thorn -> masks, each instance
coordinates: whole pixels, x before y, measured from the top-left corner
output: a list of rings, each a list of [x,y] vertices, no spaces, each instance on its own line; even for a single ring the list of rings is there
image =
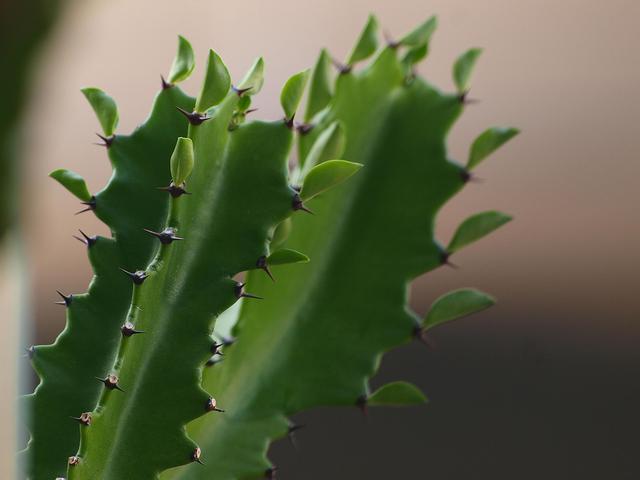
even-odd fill
[[[290,118],[286,118],[286,116],[283,120],[288,129],[293,129],[294,127],[294,120],[295,114]]]
[[[302,135],[306,135],[307,134],[313,129],[315,125],[307,123],[301,123],[303,124],[298,124],[296,127],[297,132]]]
[[[234,288],[234,290],[235,294],[238,299],[243,298],[263,299],[262,297],[245,292],[244,289],[245,283],[243,283],[237,282]]]
[[[450,259],[451,253],[447,252],[448,251],[445,251],[441,252],[440,257],[441,265],[446,265],[454,269],[459,269],[458,265],[454,264],[455,263],[450,262]]]
[[[245,115],[247,115],[251,113],[255,112],[259,110],[258,108],[251,108],[253,109],[249,109],[244,112]]]
[[[93,246],[96,242],[97,240],[97,236],[90,237],[85,234],[82,230],[78,230],[82,236],[83,237],[79,237],[75,235],[71,236],[84,244],[88,247],[89,247]]]
[[[186,194],[190,195],[190,193],[185,190],[182,186],[176,186],[172,181],[171,184],[167,187],[157,187],[158,190],[167,191],[174,198],[176,198],[184,194]]]
[[[470,181],[472,177],[472,175],[468,170],[464,169],[463,168],[460,172],[460,178],[462,179],[463,183],[466,183]]]
[[[223,413],[226,411],[217,407],[217,402],[213,397],[209,397],[205,405],[205,409],[208,413],[209,412],[213,411]]]
[[[170,244],[176,240],[183,240],[183,238],[175,235],[175,228],[168,227],[161,232],[155,232],[151,230],[144,228],[143,230],[148,233],[154,236],[160,240],[161,244]]]
[[[275,480],[276,478],[276,474],[277,468],[276,466],[272,466],[265,471],[265,478],[269,480]]]
[[[224,355],[223,352],[219,351],[219,349],[226,345],[223,343],[219,344],[215,342],[211,345],[211,346],[210,350],[213,356],[214,355]]]
[[[312,211],[307,208],[306,208],[301,199],[299,193],[296,193],[293,198],[292,203],[292,207],[294,211],[302,210],[310,214],[314,214]]]
[[[103,143],[95,143],[95,145],[102,146],[108,148],[112,145],[115,139],[115,135],[105,136],[102,135],[98,133],[96,133],[96,134]]]
[[[161,75],[161,85],[163,90],[165,90],[173,87],[174,85],[166,81],[163,75]]]
[[[91,199],[87,202],[82,202],[80,203],[87,206],[87,208],[81,210],[75,213],[75,215],[77,215],[86,212],[86,211],[95,210],[96,206],[96,199],[95,197],[91,197]]]
[[[361,395],[356,401],[356,405],[362,412],[366,419],[367,417],[368,419],[368,409],[367,404],[368,400],[366,395]]]
[[[124,337],[130,337],[136,334],[140,334],[145,332],[144,331],[136,330],[134,326],[131,322],[126,322],[121,328],[121,332]]]
[[[412,334],[414,338],[426,346],[430,350],[436,350],[436,344],[423,328],[419,325],[416,325],[413,330]]]
[[[293,424],[289,426],[287,434],[288,439],[294,449],[298,450],[298,445],[296,440],[295,433],[296,432],[304,427],[305,427],[305,425],[301,425]]]
[[[123,391],[118,384],[119,380],[117,376],[113,374],[109,374],[104,379],[99,377],[95,377],[95,378],[103,383],[107,389],[112,390],[116,389],[124,393],[124,389]]]
[[[55,302],[56,304],[63,305],[67,307],[71,305],[73,299],[73,295],[72,294],[68,295],[66,295],[57,290],[56,291],[63,300],[64,301],[59,302]]]
[[[334,58],[332,57],[331,62],[332,60],[332,63],[341,75],[344,74],[349,74],[352,70],[352,66],[343,64]]]
[[[68,458],[68,465],[71,466],[77,466],[80,462],[80,457],[76,456],[72,456]]]
[[[393,38],[387,30],[383,31],[383,35],[388,47],[395,50],[396,49],[401,45],[398,41],[394,40]]]
[[[33,345],[25,349],[25,356],[31,360],[35,356],[36,350],[35,345],[34,347]]]
[[[122,268],[120,268],[120,270],[129,276],[132,280],[135,285],[141,285],[148,276],[148,275],[145,271],[139,270],[135,272],[130,272]]]
[[[232,86],[232,90],[240,97],[245,93],[253,88],[252,86],[242,89],[240,89],[234,86]]]
[[[179,111],[186,117],[190,124],[196,126],[201,124],[205,121],[212,118],[205,114],[201,114],[196,112],[189,112],[181,108],[176,106],[177,110]]]
[[[258,268],[262,270],[269,276],[271,280],[275,282],[275,279],[271,272],[267,263],[267,257],[263,255],[263,256],[259,257],[256,264],[257,268]]]
[[[204,465],[203,461],[201,459],[201,451],[200,447],[196,447],[192,454],[191,455],[191,460],[194,462],[196,462],[202,465]]]
[[[80,423],[85,426],[89,426],[91,424],[92,418],[92,414],[89,412],[84,412],[86,413],[82,413],[79,417],[69,417],[77,421]]]
[[[464,105],[476,104],[480,102],[480,100],[476,99],[472,99],[468,98],[469,90],[467,90],[463,92],[458,96],[458,101]]]

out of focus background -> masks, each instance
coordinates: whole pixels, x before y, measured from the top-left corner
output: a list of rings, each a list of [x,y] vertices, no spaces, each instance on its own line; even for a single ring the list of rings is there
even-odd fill
[[[388,355],[374,384],[401,377],[420,385],[432,400],[426,408],[374,411],[366,422],[356,409],[329,409],[303,413],[297,420],[308,427],[298,433],[298,450],[283,441],[271,450],[281,479],[553,479],[640,479],[638,454],[640,425],[640,305],[638,301],[640,173],[640,55],[640,3],[633,0],[431,0],[325,0],[221,1],[94,0],[68,1],[33,64],[20,144],[22,246],[28,265],[33,339],[21,339],[20,346],[51,342],[64,325],[64,311],[54,305],[56,291],[84,292],[92,274],[83,247],[70,236],[80,228],[89,233],[109,234],[91,214],[74,216],[79,204],[46,175],[59,166],[83,173],[92,191],[100,190],[111,173],[105,150],[92,144],[98,123],[79,90],[88,84],[101,87],[115,98],[120,108],[120,132],[128,132],[144,119],[175,54],[177,33],[191,39],[202,67],[208,48],[215,48],[237,80],[258,54],[265,56],[267,68],[266,86],[255,101],[260,118],[279,118],[278,89],[291,74],[309,66],[320,48],[326,46],[335,57],[344,59],[371,11],[391,35],[399,36],[434,13],[441,23],[421,72],[440,88],[453,89],[450,71],[456,56],[472,46],[485,49],[474,75],[470,97],[480,101],[469,106],[448,140],[452,156],[463,161],[474,137],[490,125],[518,126],[523,133],[484,163],[477,172],[482,182],[472,183],[443,210],[438,226],[440,239],[447,242],[456,226],[470,213],[496,208],[514,215],[516,220],[494,235],[453,257],[459,269],[442,269],[415,282],[410,303],[422,314],[435,297],[455,287],[476,286],[499,297],[499,305],[483,314],[434,330],[435,349],[413,344]],[[2,341],[4,379],[8,379],[18,356],[15,315],[3,313],[6,333]],[[10,416],[13,392],[7,387],[0,404],[3,417]],[[199,69],[184,86],[194,94],[201,77]]]

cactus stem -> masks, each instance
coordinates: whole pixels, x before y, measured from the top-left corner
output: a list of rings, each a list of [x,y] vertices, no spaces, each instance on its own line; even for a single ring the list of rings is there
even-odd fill
[[[253,294],[252,294],[245,292],[244,289],[245,283],[243,283],[237,282],[235,286],[234,285],[234,290],[235,294],[238,299],[243,298],[263,299],[264,298]]]
[[[163,245],[170,244],[174,241],[179,240],[183,240],[183,238],[175,235],[175,229],[171,228],[172,227],[168,227],[161,232],[156,232],[145,228],[144,231],[154,236],[159,239],[159,240]]]
[[[276,474],[277,468],[276,466],[272,466],[265,471],[264,477],[269,480],[275,480],[276,478]]]
[[[266,256],[262,255],[264,256],[259,257],[256,263],[257,268],[261,269],[262,270],[269,276],[271,280],[275,282],[275,279],[270,270],[268,266]]]
[[[93,246],[96,242],[97,241],[97,237],[95,236],[91,237],[87,235],[81,230],[79,230],[79,231],[82,236],[83,237],[79,237],[75,235],[71,236],[84,244],[88,247],[89,247]]]
[[[167,187],[157,187],[158,190],[160,190],[168,192],[174,198],[176,198],[184,194],[190,195],[190,192],[188,192],[182,187],[184,186],[176,186],[173,182]]]
[[[189,112],[185,110],[180,107],[176,106],[176,109],[186,117],[190,124],[196,126],[201,124],[207,120],[211,119],[208,115],[195,112]]]
[[[347,74],[351,73],[352,69],[352,66],[343,64],[343,63],[332,57],[331,61],[334,66],[338,71],[341,75]]]
[[[124,337],[130,337],[136,334],[140,334],[145,332],[144,331],[138,330],[135,329],[134,325],[130,322],[126,322],[121,328],[121,332]]]
[[[56,304],[61,305],[68,307],[71,305],[73,299],[73,295],[72,294],[68,295],[66,295],[57,290],[56,291],[58,294],[63,300],[64,301],[55,302]]]
[[[310,214],[314,214],[314,212],[307,208],[303,203],[299,194],[297,193],[296,193],[293,198],[292,203],[292,207],[294,211],[302,210]]]
[[[117,376],[113,374],[108,374],[104,379],[99,377],[94,377],[98,380],[104,384],[107,389],[112,390],[118,390],[124,393],[124,391],[118,384],[119,380]]]
[[[165,90],[173,87],[174,85],[166,81],[163,75],[161,75],[161,84],[162,90]]]
[[[95,145],[102,146],[108,148],[112,145],[115,139],[115,135],[108,136],[104,136],[98,133],[96,133],[96,134],[103,143],[95,143]]]
[[[305,135],[309,133],[314,127],[314,125],[309,123],[301,123],[303,124],[298,124],[296,127],[297,132],[301,135]]]
[[[196,447],[194,451],[192,452],[191,456],[191,460],[194,462],[196,462],[202,465],[204,465],[204,463],[201,459],[201,451],[200,447]]]
[[[252,89],[252,86],[250,86],[246,88],[240,89],[234,86],[232,86],[233,91],[239,96],[237,97],[242,97],[242,95]]]
[[[97,203],[96,204],[96,199],[95,197],[91,197],[91,199],[87,202],[79,202],[83,205],[85,205],[88,207],[75,213],[75,215],[78,215],[85,212],[95,210]]]
[[[92,420],[92,416],[90,412],[84,412],[86,413],[82,413],[79,417],[69,417],[72,419],[77,421],[81,424],[85,426],[89,426],[90,425]]]
[[[210,397],[207,401],[205,405],[205,409],[208,413],[209,412],[213,411],[223,413],[226,411],[217,407],[217,402],[214,397]]]
[[[148,276],[148,275],[145,271],[139,270],[135,272],[130,272],[122,268],[120,268],[120,270],[129,276],[132,280],[135,285],[141,285]]]
[[[76,456],[70,456],[68,460],[68,465],[71,466],[77,466],[80,462],[80,457]]]

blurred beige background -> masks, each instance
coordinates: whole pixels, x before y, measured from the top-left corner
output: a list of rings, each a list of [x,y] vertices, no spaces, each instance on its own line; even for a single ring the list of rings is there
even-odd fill
[[[460,270],[445,269],[416,282],[412,302],[423,313],[434,297],[455,286],[478,286],[498,296],[500,305],[477,322],[464,322],[467,332],[490,329],[497,338],[519,330],[539,330],[553,342],[580,342],[612,348],[633,348],[640,339],[637,296],[640,232],[638,218],[640,163],[640,103],[637,91],[640,80],[638,56],[640,3],[630,0],[593,1],[587,0],[433,0],[429,2],[410,0],[326,0],[322,2],[295,0],[226,2],[197,0],[174,2],[145,0],[75,1],[59,24],[44,51],[28,115],[24,187],[24,229],[33,293],[36,342],[49,342],[62,327],[65,312],[54,305],[56,288],[66,292],[82,292],[91,278],[83,247],[70,237],[80,228],[89,233],[108,233],[90,214],[74,216],[79,204],[46,175],[55,168],[66,167],[83,174],[94,192],[101,188],[111,172],[104,150],[91,144],[99,125],[78,89],[89,84],[102,87],[117,100],[120,110],[120,132],[129,132],[145,118],[159,85],[159,75],[167,72],[175,51],[177,33],[191,39],[202,67],[208,47],[214,48],[224,59],[237,80],[258,53],[265,57],[267,68],[266,86],[256,101],[261,118],[279,117],[278,89],[291,74],[307,67],[323,45],[339,58],[344,58],[370,12],[376,13],[385,29],[398,36],[432,14],[439,15],[440,26],[421,71],[435,84],[451,90],[450,67],[458,54],[475,45],[486,49],[473,76],[471,96],[482,101],[469,107],[449,138],[452,157],[464,162],[470,141],[488,125],[505,125],[521,127],[522,134],[487,161],[477,172],[484,182],[471,184],[443,212],[438,227],[442,241],[447,241],[459,222],[473,212],[496,208],[515,215],[516,220],[502,231],[455,256]],[[193,94],[202,74],[199,68],[185,86]]]

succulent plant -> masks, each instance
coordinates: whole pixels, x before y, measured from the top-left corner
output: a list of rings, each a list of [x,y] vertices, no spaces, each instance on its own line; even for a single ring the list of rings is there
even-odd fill
[[[408,284],[418,275],[449,263],[449,256],[510,220],[500,212],[484,212],[466,219],[445,248],[434,239],[435,216],[444,203],[469,181],[473,167],[518,132],[499,128],[487,129],[472,145],[466,167],[448,160],[445,136],[465,106],[470,73],[479,51],[475,49],[462,56],[453,69],[458,92],[443,94],[414,73],[414,65],[426,55],[436,19],[431,19],[399,40],[378,48],[376,19],[371,17],[345,64],[339,63],[335,85],[330,81],[331,57],[323,50],[313,70],[291,76],[281,92],[284,117],[273,122],[247,121],[253,97],[262,87],[264,63],[260,58],[234,87],[220,57],[210,51],[201,92],[195,100],[175,86],[194,71],[194,54],[188,42],[180,36],[178,53],[147,122],[130,136],[116,135],[117,109],[113,100],[97,88],[83,91],[99,118],[115,174],[105,189],[92,197],[80,175],[62,169],[51,174],[112,229],[113,238],[78,236],[87,245],[95,276],[86,295],[61,295],[68,317],[67,327],[54,345],[29,349],[42,383],[27,400],[32,438],[26,453],[28,478],[109,479],[234,479],[275,477],[275,468],[265,457],[269,443],[298,429],[287,417],[301,410],[320,405],[378,406],[422,404],[427,398],[408,382],[393,382],[372,393],[367,385],[385,351],[414,339],[424,339],[429,328],[491,306],[494,299],[475,289],[460,289],[440,297],[423,320],[406,305]],[[294,121],[306,84],[310,84],[303,124]],[[224,333],[215,320],[223,313],[233,325],[231,334]],[[298,165],[289,170],[289,155],[297,137]],[[360,64],[375,55],[363,69]]]

